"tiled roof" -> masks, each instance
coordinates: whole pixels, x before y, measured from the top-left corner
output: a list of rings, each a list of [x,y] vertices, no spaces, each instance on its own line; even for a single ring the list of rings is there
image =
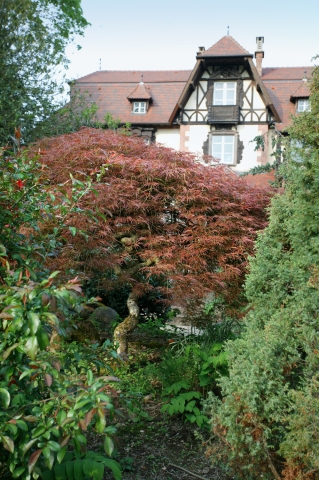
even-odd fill
[[[252,55],[248,51],[243,48],[233,37],[229,36],[223,36],[220,40],[207,50],[202,53],[198,55],[198,58],[210,56],[233,56]]]
[[[150,100],[152,97],[150,93],[150,87],[147,88],[144,83],[139,83],[137,87],[133,90],[127,98],[130,100]]]
[[[270,189],[271,187],[271,183],[275,181],[275,171],[273,170],[270,172],[265,172],[260,174],[256,174],[256,175],[249,174],[244,177],[246,181],[249,185]]]
[[[185,84],[185,80],[181,82],[147,83],[151,89],[152,101],[146,114],[132,114],[132,103],[127,98],[136,87],[136,83],[100,83],[78,84],[80,91],[87,92],[90,97],[90,101],[94,102],[99,106],[98,115],[98,120],[102,121],[107,112],[111,113],[115,118],[120,118],[122,122],[129,122],[133,125],[136,124],[140,125],[155,124],[168,124],[170,116],[176,104]]]
[[[75,82],[82,92],[87,91],[91,96],[91,100],[97,103],[99,107],[98,116],[101,122],[104,116],[108,112],[126,122],[133,124],[170,124],[170,118],[177,107],[182,92],[193,71],[189,70],[163,71],[158,71],[98,71],[82,77]],[[284,130],[290,122],[290,117],[295,111],[295,105],[290,99],[297,96],[304,97],[308,96],[308,85],[301,81],[306,76],[310,80],[313,67],[276,67],[263,69],[262,80],[271,100],[283,123],[276,126],[280,130]],[[230,36],[225,36],[207,50],[197,56],[199,62],[202,57],[227,56],[249,56],[253,56]],[[130,99],[150,99],[151,95],[152,101],[146,114],[133,114]],[[146,85],[139,85],[141,74]]]
[[[307,81],[303,80],[300,84],[299,86],[292,96],[292,98],[306,98],[310,96],[310,92],[309,85]]]
[[[307,78],[311,78],[313,68],[308,66],[309,67],[271,67],[262,69],[262,79],[265,80],[297,80],[301,81],[305,74]]]
[[[135,83],[136,86],[140,81],[142,74],[143,76],[143,81],[148,84],[154,82],[158,83],[163,82],[186,82],[192,70],[161,71],[97,71],[76,80],[76,83]]]
[[[291,122],[291,115],[296,114],[296,107],[295,103],[291,102],[291,97],[294,97],[296,92],[301,86],[302,80],[306,74],[307,78],[311,78],[313,67],[280,67],[278,68],[267,68],[263,69],[262,79],[270,97],[282,121],[282,123],[277,124],[277,129],[281,131],[287,128]],[[304,95],[308,97],[310,93],[308,89],[308,95]],[[303,87],[303,93],[305,93],[305,89]]]

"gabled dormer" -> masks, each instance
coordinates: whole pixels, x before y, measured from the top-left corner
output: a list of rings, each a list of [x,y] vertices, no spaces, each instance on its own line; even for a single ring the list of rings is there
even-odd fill
[[[301,113],[305,111],[309,111],[310,109],[310,103],[309,101],[310,91],[307,78],[305,74],[303,79],[300,84],[296,90],[290,98],[291,102],[295,103],[296,109],[296,113]]]
[[[227,124],[234,125],[248,123],[269,124],[280,119],[256,68],[253,62],[253,56],[228,34],[207,50],[201,46],[196,56],[197,62],[184,89],[174,112],[175,120],[179,123],[203,123],[211,125]]]
[[[152,95],[151,97],[150,89],[144,84],[143,80],[143,76],[142,74],[140,83],[137,86],[130,94],[127,98],[132,104],[132,114],[143,115],[147,113],[150,104],[152,100]]]

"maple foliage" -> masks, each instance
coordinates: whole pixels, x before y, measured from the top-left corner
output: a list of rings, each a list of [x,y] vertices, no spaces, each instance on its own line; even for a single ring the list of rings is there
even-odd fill
[[[41,161],[48,166],[46,170],[51,184],[65,184],[67,190],[70,174],[80,181],[90,176],[96,191],[83,196],[77,204],[77,213],[68,215],[70,224],[87,233],[87,238],[77,232],[73,237],[70,232],[65,232],[66,243],[56,258],[51,259],[51,268],[62,270],[77,267],[88,277],[103,273],[103,287],[109,290],[120,284],[130,284],[138,296],[152,289],[150,278],[162,278],[161,286],[157,288],[180,304],[201,298],[210,290],[222,296],[232,305],[238,305],[247,262],[247,254],[252,254],[256,232],[264,228],[267,220],[265,208],[269,204],[270,192],[249,186],[245,181],[223,166],[208,167],[198,163],[191,154],[172,150],[155,144],[147,145],[141,139],[98,129],[83,128],[78,132],[54,138],[44,139],[35,145],[34,151],[42,151]],[[79,209],[93,212],[94,216],[79,213]]]

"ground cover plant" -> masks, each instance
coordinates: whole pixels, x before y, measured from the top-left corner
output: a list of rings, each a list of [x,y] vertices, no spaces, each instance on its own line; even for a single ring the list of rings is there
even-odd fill
[[[252,252],[256,232],[266,225],[265,207],[268,203],[270,195],[264,190],[251,188],[245,182],[221,166],[208,168],[195,162],[194,157],[184,152],[178,152],[155,145],[147,145],[140,139],[119,134],[114,132],[85,128],[73,134],[43,140],[37,144],[34,151],[42,150],[42,163],[48,167],[46,171],[51,185],[66,183],[71,173],[75,182],[91,177],[94,188],[90,195],[85,195],[78,203],[79,209],[96,213],[93,218],[87,215],[69,215],[68,219],[75,229],[65,233],[65,243],[56,257],[49,259],[48,267],[66,272],[71,269],[83,272],[83,278],[98,278],[97,286],[107,292],[127,286],[130,314],[115,332],[121,354],[127,354],[126,336],[137,324],[139,315],[138,298],[144,294],[157,293],[156,301],[174,302],[178,305],[199,302],[209,290],[224,298],[230,309],[236,310],[243,304],[241,289],[246,269],[247,255]],[[54,219],[50,219],[46,228],[55,228]],[[86,231],[86,237],[79,235],[79,231]]]
[[[295,480],[319,478],[318,411],[318,369],[319,365],[318,322],[319,297],[318,292],[318,274],[319,252],[318,245],[319,127],[319,70],[317,66],[311,84],[311,111],[296,116],[290,129],[290,144],[286,144],[286,162],[280,170],[285,182],[285,192],[272,200],[269,225],[257,240],[255,257],[250,262],[250,271],[246,283],[246,291],[250,306],[242,337],[229,343],[226,349],[229,360],[229,377],[221,379],[223,402],[212,397],[211,403],[212,425],[215,435],[220,441],[220,446],[213,444],[210,451],[212,458],[222,457],[233,466],[236,478],[254,479],[258,477]]]

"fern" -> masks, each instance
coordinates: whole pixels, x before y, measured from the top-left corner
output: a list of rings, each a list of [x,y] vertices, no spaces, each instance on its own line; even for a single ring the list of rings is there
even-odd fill
[[[99,480],[103,479],[105,467],[112,470],[115,480],[121,480],[122,476],[120,464],[116,461],[91,451],[88,451],[83,458],[78,458],[77,454],[73,452],[66,452],[65,456],[60,464],[56,464],[52,470],[45,470],[42,474],[43,480],[84,480],[88,479]]]

